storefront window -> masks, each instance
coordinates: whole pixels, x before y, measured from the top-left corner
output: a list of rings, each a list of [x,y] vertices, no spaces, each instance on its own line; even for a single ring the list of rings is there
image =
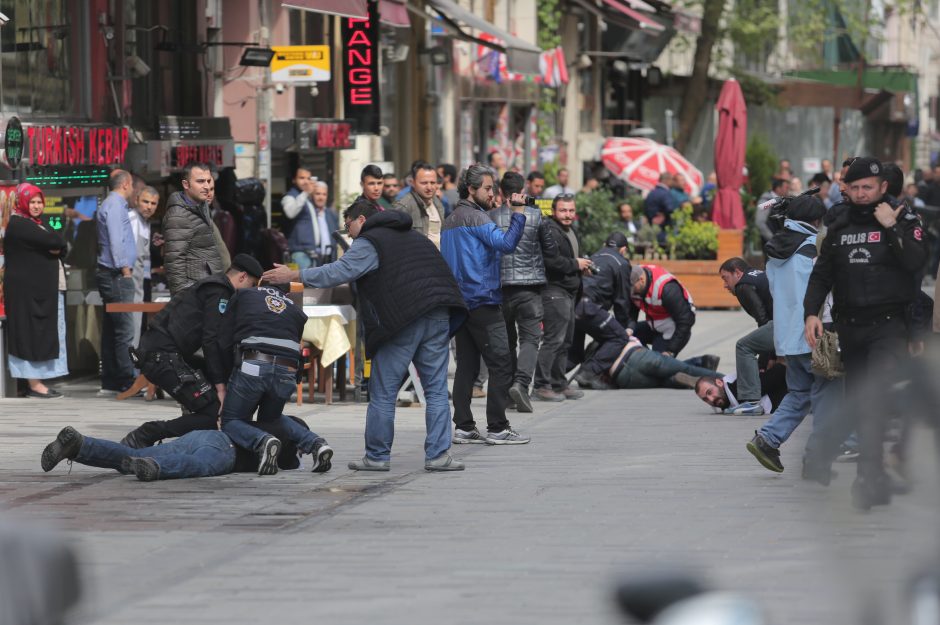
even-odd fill
[[[292,9],[288,9],[290,45],[320,45],[329,44],[332,40],[331,33],[332,17],[322,13]],[[332,81],[317,85],[318,95],[314,96],[311,89],[312,85],[298,85],[293,90],[295,101],[295,118],[333,118],[335,114]],[[334,71],[341,66],[343,60],[333,57]]]
[[[88,113],[84,108],[81,95],[89,74],[87,68],[77,72],[85,45],[85,2],[64,0],[0,0],[0,9],[11,21],[0,30],[0,107],[3,113],[32,117],[51,116],[85,117]]]

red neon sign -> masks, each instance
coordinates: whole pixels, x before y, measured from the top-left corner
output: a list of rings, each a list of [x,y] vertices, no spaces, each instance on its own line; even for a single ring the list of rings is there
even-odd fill
[[[183,168],[192,163],[201,163],[214,164],[220,166],[224,165],[224,149],[222,145],[181,145],[173,148],[171,162],[174,167]]]
[[[356,105],[371,105],[375,103],[374,81],[375,73],[373,62],[374,43],[370,38],[370,20],[349,18],[347,25],[348,36],[345,43],[346,53],[346,79],[349,103]]]
[[[30,165],[35,166],[78,165],[96,165],[101,166],[123,164],[129,141],[129,133],[127,128],[113,127],[47,126],[32,126],[27,128],[27,143],[29,147]]]

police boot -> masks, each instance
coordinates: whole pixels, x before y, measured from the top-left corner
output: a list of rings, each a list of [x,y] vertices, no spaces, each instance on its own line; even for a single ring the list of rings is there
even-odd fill
[[[890,484],[887,478],[883,476],[879,478],[858,477],[854,482],[851,490],[853,506],[857,509],[863,511],[869,511],[873,506],[882,505],[889,505],[891,501],[891,493]]]
[[[164,421],[152,421],[143,424],[130,432],[120,441],[121,444],[132,448],[138,449],[152,446],[169,435],[165,431]]]

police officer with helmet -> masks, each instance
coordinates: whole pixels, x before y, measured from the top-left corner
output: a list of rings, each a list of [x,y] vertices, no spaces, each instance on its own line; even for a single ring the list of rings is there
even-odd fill
[[[194,430],[215,428],[224,392],[227,375],[217,339],[223,315],[230,300],[237,290],[255,286],[262,275],[262,266],[248,254],[238,254],[226,272],[208,276],[176,294],[163,310],[152,319],[146,332],[142,335],[138,349],[132,354],[141,372],[150,381],[170,394],[184,408],[184,416],[176,420],[148,422],[128,434],[121,443],[134,448],[148,447],[165,438],[177,437]],[[202,348],[204,363],[200,363],[195,353]]]
[[[805,332],[807,341],[813,347],[823,331],[818,314],[829,291],[834,295],[833,315],[846,374],[847,396],[858,402],[858,424],[851,423],[851,418],[839,419],[827,441],[827,449],[817,461],[827,464],[834,455],[832,451],[856,425],[860,447],[857,478],[852,489],[853,502],[859,510],[890,503],[890,485],[883,467],[883,443],[888,406],[884,404],[885,391],[892,383],[906,352],[908,338],[907,315],[918,289],[916,278],[927,259],[927,246],[923,224],[918,216],[886,194],[887,184],[883,165],[876,159],[864,156],[851,163],[845,176],[847,209],[831,223],[809,282],[804,302]]]

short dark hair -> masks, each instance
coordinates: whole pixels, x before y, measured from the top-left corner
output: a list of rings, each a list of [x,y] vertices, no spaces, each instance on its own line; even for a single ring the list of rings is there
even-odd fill
[[[527,182],[531,182],[535,180],[540,179],[544,180],[546,178],[542,172],[536,170],[529,173],[526,178]]]
[[[313,170],[308,166],[304,164],[299,164],[293,171],[291,177],[292,180],[296,178],[301,170],[305,171],[313,175]]]
[[[392,173],[385,173],[382,177],[383,182],[385,180],[398,179],[398,176]]]
[[[510,195],[521,192],[525,185],[525,180],[519,172],[507,171],[503,176],[499,185],[504,196],[506,196],[507,200]]]
[[[415,161],[412,165],[410,172],[413,179],[419,171],[426,170],[433,171],[436,175],[436,168],[428,162],[424,161]]]
[[[785,184],[789,183],[789,180],[781,178],[775,178],[772,180],[772,184],[771,189],[775,190],[781,187]]]
[[[191,177],[193,169],[200,169],[211,172],[212,170],[210,165],[204,162],[199,162],[195,163],[190,163],[185,166],[182,171],[182,180],[189,180]]]
[[[495,151],[494,151],[487,153],[487,163],[492,166],[495,155],[499,152]]]
[[[362,169],[360,178],[360,182],[365,182],[366,177],[370,177],[378,179],[383,179],[383,174],[382,169],[373,164],[374,165],[368,165]]]
[[[703,376],[698,378],[695,383],[694,389],[697,394],[701,386],[707,383],[713,385],[718,386],[718,378],[711,376]]]
[[[882,179],[888,182],[886,193],[897,198],[903,193],[904,183],[904,174],[902,169],[895,163],[884,163],[882,170]]]
[[[821,172],[814,175],[809,181],[809,186],[816,186],[820,185],[824,183],[831,182],[831,179],[824,173]]]
[[[377,206],[370,201],[364,199],[360,199],[356,201],[344,211],[344,219],[351,221],[363,216],[367,219],[379,212]]]
[[[560,201],[568,201],[575,202],[575,194],[562,193],[562,194],[557,195],[552,199],[552,203],[551,207],[553,211],[556,209],[557,205]]]
[[[753,268],[742,258],[738,257],[732,257],[723,262],[719,269],[719,272],[724,272],[733,273],[736,271],[740,271],[745,274]]]
[[[457,177],[458,173],[455,165],[448,163],[444,163],[437,166],[442,170],[445,179],[449,178],[451,182],[456,182]]]

